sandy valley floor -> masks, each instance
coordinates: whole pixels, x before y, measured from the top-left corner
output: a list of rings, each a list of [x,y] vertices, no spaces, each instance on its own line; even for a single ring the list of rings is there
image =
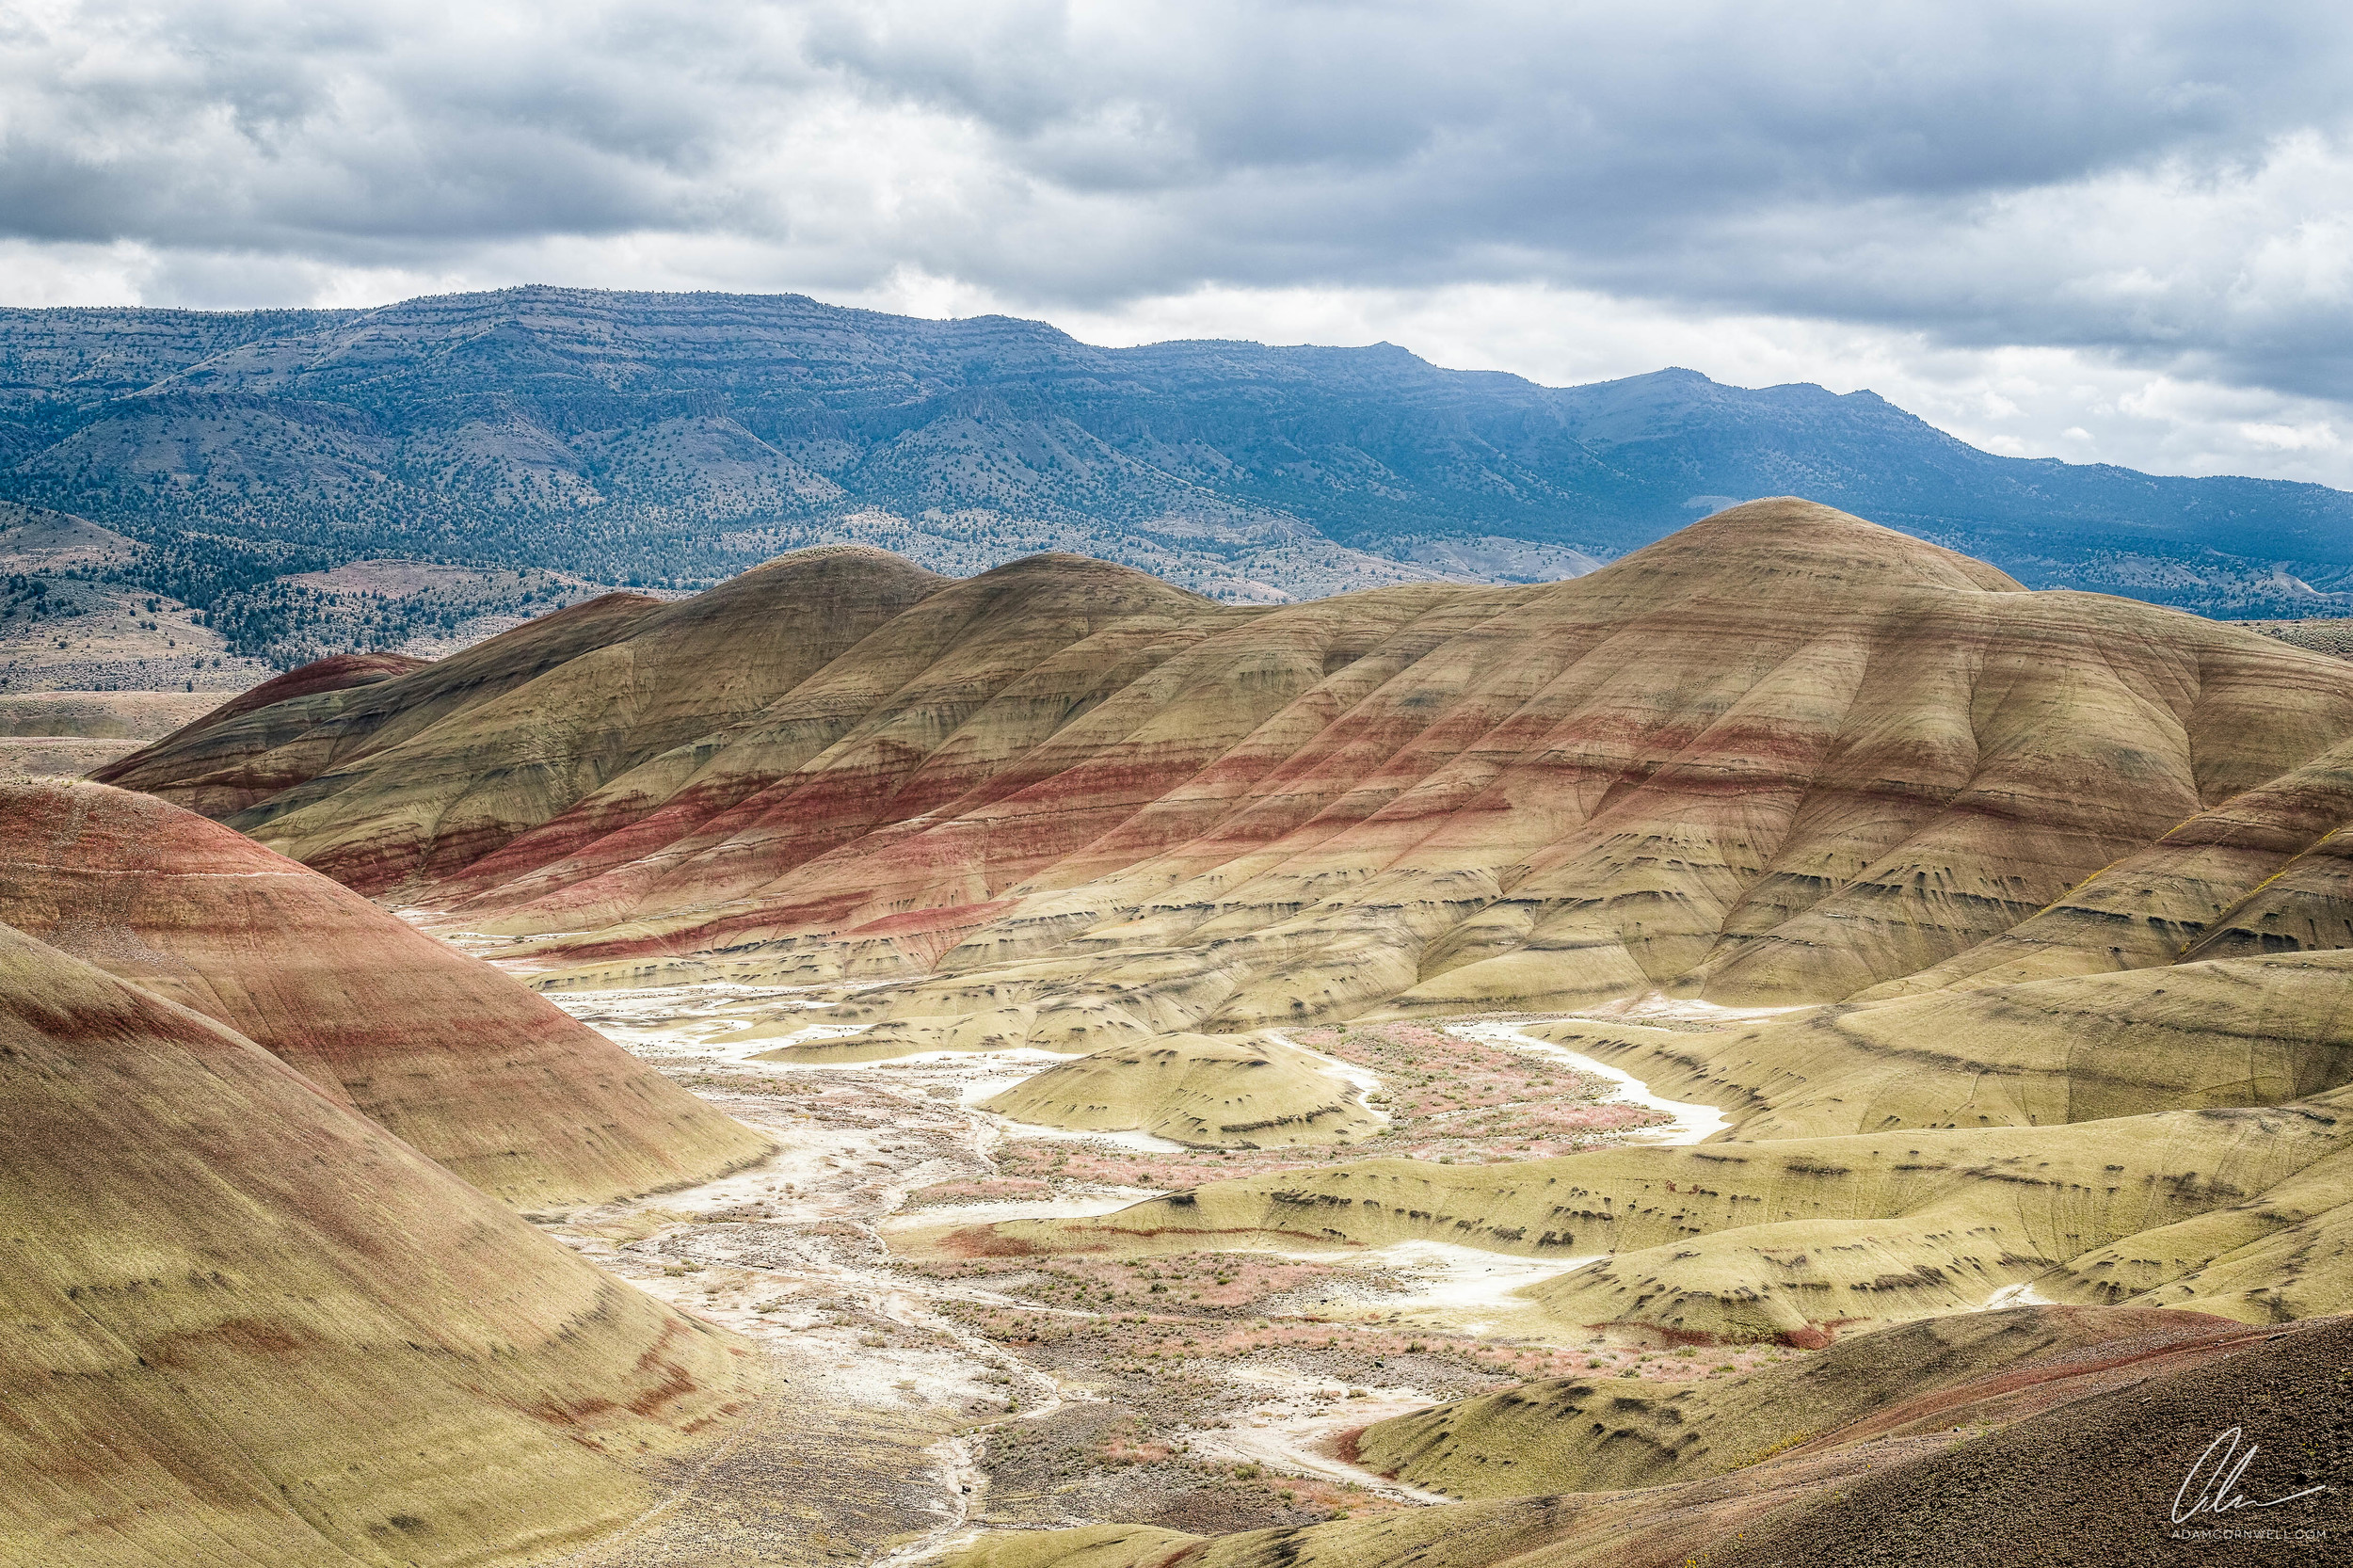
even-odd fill
[[[1351,1438],[1365,1424],[1434,1401],[1577,1368],[1678,1380],[1740,1371],[1788,1350],[1679,1351],[1637,1331],[1559,1335],[1518,1307],[1513,1290],[1569,1267],[1430,1243],[1316,1253],[1201,1253],[1146,1259],[987,1257],[915,1265],[891,1255],[894,1230],[1099,1211],[1207,1179],[1385,1153],[1465,1160],[1521,1158],[1625,1138],[1687,1142],[1713,1128],[1713,1111],[1660,1101],[1497,1020],[1304,1031],[1296,1037],[1354,1076],[1390,1124],[1376,1146],[1215,1152],[1133,1134],[1078,1135],[1007,1122],[975,1103],[1058,1059],[1035,1051],[937,1055],[870,1064],[770,1063],[757,1053],[840,1032],[807,994],[716,985],[557,996],[566,1009],[743,1120],[774,1132],[783,1151],[757,1167],[706,1185],[592,1210],[535,1216],[551,1233],[639,1287],[749,1335],[771,1350],[777,1382],[760,1415],[680,1473],[668,1500],[631,1529],[571,1560],[586,1565],[815,1560],[910,1562],[975,1531],[1130,1520],[1209,1533],[1445,1501],[1357,1467]]]

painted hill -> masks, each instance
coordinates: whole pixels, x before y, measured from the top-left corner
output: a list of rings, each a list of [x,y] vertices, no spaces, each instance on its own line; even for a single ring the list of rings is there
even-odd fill
[[[1136,1130],[1188,1145],[1269,1147],[1288,1144],[1352,1142],[1379,1124],[1352,1085],[1338,1080],[1306,1052],[1268,1041],[1223,1039],[1178,1033],[1130,1048],[1115,1048],[1045,1069],[983,1103],[1016,1121],[1091,1130]]]
[[[388,707],[376,682],[328,682],[296,696],[253,709],[216,714],[93,775],[99,781],[148,789],[210,814],[224,815],[309,779],[335,757],[377,741],[384,726],[397,719],[386,742],[456,709],[490,699],[516,684],[626,633],[658,601],[636,595],[610,595],[538,618],[526,626],[435,664],[409,684],[394,683],[399,698]],[[281,678],[312,683],[313,664]]]
[[[984,1536],[949,1559],[955,1568],[1142,1568],[1178,1560],[1209,1568],[1471,1568],[1511,1562],[1576,1568],[1920,1563],[2128,1565],[2203,1560],[2211,1553],[2200,1533],[2177,1535],[2172,1517],[2203,1490],[2188,1479],[2210,1443],[2236,1428],[2247,1502],[2288,1499],[2248,1527],[2248,1512],[2185,1515],[2190,1532],[2278,1529],[2258,1541],[2214,1537],[2267,1563],[2325,1565],[2353,1513],[2341,1480],[2349,1465],[2338,1374],[2353,1342],[2353,1320],[2336,1318],[2286,1329],[2224,1331],[2187,1314],[2116,1314],[2052,1323],[2047,1308],[1870,1335],[1806,1368],[1717,1395],[1746,1416],[1710,1430],[1764,1443],[1727,1466],[1695,1430],[1711,1414],[1656,1388],[1612,1398],[1596,1389],[1542,1388],[1410,1418],[1403,1439],[1460,1452],[1399,1462],[1475,1486],[1481,1500],[1207,1539],[1134,1524]],[[1513,1493],[1504,1479],[1516,1469],[1534,1481],[1600,1481],[1570,1492]],[[1909,1352],[1924,1358],[1917,1383],[1875,1363]],[[1369,1432],[1377,1463],[1392,1438]]]
[[[1561,1320],[1630,1317],[1683,1332],[1788,1334],[1834,1318],[1919,1317],[2032,1282],[2057,1299],[2195,1301],[2237,1317],[2353,1307],[2332,1132],[2353,1064],[2329,837],[2346,818],[2333,759],[2353,736],[2353,666],[2247,632],[2122,600],[2026,591],[1993,568],[1827,508],[1791,500],[1731,509],[1580,580],[1532,587],[1407,586],[1273,611],[1216,605],[1110,564],[1045,556],[956,583],[868,551],[800,553],[683,604],[574,609],[438,665],[360,688],[362,707],[309,723],[301,698],[186,731],[116,775],[170,797],[243,804],[227,821],[366,891],[421,902],[450,924],[503,935],[546,987],[707,978],[841,987],[829,1018],[864,1032],[791,1052],[849,1058],[1031,1045],[1084,1059],[1016,1089],[1000,1108],[1022,1118],[1239,1144],[1369,1136],[1353,1085],[1307,1062],[1273,1071],[1261,1030],[1355,1016],[1619,1006],[1650,994],[1808,1010],[1719,1029],[1546,1025],[1554,1038],[1731,1115],[1734,1137],[1792,1139],[1703,1212],[1678,1196],[1653,1225],[1626,1217],[1699,1177],[1662,1150],[1593,1156],[1580,1167],[1623,1207],[1602,1230],[1617,1258],[1561,1284]],[[1406,1206],[1468,1222],[1503,1249],[1594,1249],[1584,1227],[1492,1192]],[[2022,1213],[2015,1182],[1977,1158],[1987,1128],[2020,1132],[2006,1159],[2062,1166],[2088,1186],[2165,1193]],[[1277,1186],[1200,1207],[1238,1234],[1295,1228]],[[1877,1187],[1808,1176],[1862,1160],[1914,1172]],[[2002,1234],[1995,1256],[1951,1239]]]
[[[474,1564],[535,1559],[616,1528],[658,1499],[639,1471],[761,1390],[749,1347],[597,1271],[240,1035],[3,925],[0,929],[0,1561],[149,1567],[160,1563]]]
[[[903,976],[866,1016],[908,1043],[952,1029],[1072,1050],[1181,1031],[1225,1034],[1385,1007],[1440,1011],[1583,1005],[1658,988],[1740,1004],[1837,1001],[1895,984],[2030,929],[2104,869],[2208,839],[2284,790],[2292,825],[2235,839],[2227,887],[2167,904],[2165,931],[2190,941],[2239,888],[2264,886],[2333,830],[2327,757],[2353,735],[2353,666],[2252,633],[2127,600],[2024,590],[1992,568],[1823,507],[1785,500],[1733,508],[1582,579],[1529,587],[1405,586],[1271,611],[1218,606],[1107,564],[1048,555],[950,583],[870,552],[801,553],[681,605],[608,613],[595,648],[562,657],[559,615],[423,671],[367,686],[358,721],[267,707],[129,759],[108,776],[198,807],[366,892],[408,897],[485,931],[539,937],[538,959],[595,973],[712,972],[679,958],[726,950],[731,970],[802,983]],[[2175,950],[2137,937],[2090,966],[2167,962]],[[500,669],[484,699],[445,695],[460,670]]]
[[[714,979],[804,987],[729,1041],[792,1062],[1041,1047],[1067,1059],[989,1102],[1015,1118],[1262,1151],[1183,1166],[1200,1183],[1103,1214],[982,1222],[950,1205],[888,1248],[943,1276],[983,1260],[1112,1270],[1176,1254],[1320,1252],[1367,1261],[1441,1244],[1530,1259],[1529,1283],[1495,1309],[1536,1344],[1784,1344],[1824,1353],[1686,1392],[1565,1378],[1365,1431],[1356,1451],[1470,1500],[1455,1508],[1212,1541],[1124,1525],[975,1545],[973,1565],[1405,1562],[1782,1560],[1967,1560],[1957,1528],[2072,1561],[2146,1561],[2151,1497],[2253,1391],[2268,1453],[2336,1410],[2353,1289],[2353,1029],[2341,863],[2353,663],[2131,600],[2027,588],[1987,564],[1810,502],[1737,505],[1571,582],[1404,584],[1279,608],[1219,603],[1115,564],[1049,553],[952,580],[872,550],[796,552],[691,600],[580,605],[427,667],[210,717],[121,764],[120,781],[195,807],[362,892],[487,942],[548,990]],[[1673,1147],[1628,1141],[1545,1158],[1353,1159],[1311,1144],[1381,1141],[1382,1073],[1485,1115],[1443,1072],[1444,1033],[1412,1069],[1375,1053],[1341,1072],[1302,1025],[1491,1014],[1480,1040],[1563,1045],[1724,1112],[1723,1132]],[[2268,1490],[2343,1462],[2336,1432]],[[2053,1544],[2013,1527],[2042,1516],[2095,1522]]]
[[[488,966],[456,952],[337,885],[213,823],[152,798],[96,784],[0,784],[0,920],[240,1032],[281,1058],[332,1101],[356,1110],[482,1190],[523,1207],[594,1202],[708,1176],[762,1155],[766,1144]]]
[[[331,656],[280,675],[245,692],[195,721],[209,728],[253,710],[312,696],[339,692],[411,672],[424,665],[425,661],[395,653],[379,651]]]

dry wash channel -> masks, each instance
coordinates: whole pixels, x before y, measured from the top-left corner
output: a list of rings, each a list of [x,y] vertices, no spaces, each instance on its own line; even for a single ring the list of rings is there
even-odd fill
[[[2082,1318],[2087,1345],[2148,1337],[2186,1413],[2211,1412],[2201,1357],[2231,1360],[2284,1412],[2313,1394],[2353,1292],[2352,664],[2229,625],[2110,598],[2028,590],[1987,565],[1789,498],[1733,507],[1574,582],[1508,586],[1420,584],[1271,610],[1213,603],[1110,564],[1043,555],[955,582],[868,550],[799,552],[685,601],[594,600],[392,679],[322,687],[192,727],[120,762],[111,776],[194,808],[472,944],[784,1144],[778,1160],[667,1198],[552,1204],[571,1241],[770,1340],[842,1349],[824,1396],[926,1464],[904,1514],[797,1524],[852,1550],[925,1550],[982,1525],[1130,1529],[1055,1553],[1490,1560],[1641,1510],[1593,1493],[1501,1496],[1498,1434],[1542,1419],[1672,1451],[1721,1554],[1765,1512],[1917,1460],[1921,1486],[1996,1452],[2035,1468],[2123,1408],[2081,1402],[2081,1429],[1977,1401],[1991,1448],[1906,1429],[1877,1448],[1755,1426],[1716,1381],[1769,1389],[1847,1346],[2015,1307],[2034,1336]],[[1407,1430],[1373,1416],[1495,1394]],[[2243,1324],[2171,1347],[2158,1327]],[[1574,1442],[1529,1471],[1568,1477]],[[1474,1512],[1433,1524],[1438,1492]]]
[[[1132,1518],[1199,1531],[1296,1525],[1429,1504],[1444,1495],[1359,1464],[1351,1435],[1373,1422],[1535,1377],[1599,1367],[1650,1380],[1726,1376],[1796,1352],[1767,1345],[1690,1357],[1653,1333],[1528,1333],[1513,1291],[1549,1273],[1461,1247],[1189,1249],[1139,1258],[1028,1256],[1022,1250],[958,1243],[1007,1219],[1048,1220],[1105,1213],[1221,1176],[1313,1171],[1362,1153],[1362,1145],[1193,1146],[1137,1131],[1087,1132],[1025,1123],[996,1109],[1054,1068],[1035,1052],[956,1053],[860,1062],[809,992],[706,986],[562,995],[567,1009],[780,1144],[769,1162],[696,1188],[548,1217],[549,1232],[647,1289],[765,1344],[795,1391],[781,1426],[759,1431],[611,1561],[689,1561],[726,1519],[755,1522],[755,1538],[910,1560],[984,1528],[1061,1527]],[[1380,1111],[1379,1140],[1452,1161],[1488,1161],[1527,1147],[1598,1145],[1663,1119],[1616,1097],[1618,1085],[1536,1054],[1403,1024],[1306,1035],[1296,1049],[1353,1071]],[[827,1498],[894,1498],[855,1519]],[[828,1440],[812,1448],[792,1426],[814,1418]]]

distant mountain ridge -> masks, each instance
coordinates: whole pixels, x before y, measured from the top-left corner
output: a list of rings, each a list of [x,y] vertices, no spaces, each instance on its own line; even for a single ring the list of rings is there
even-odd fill
[[[2177,478],[1982,453],[1865,391],[1839,396],[1811,384],[1740,390],[1683,369],[1561,390],[1501,373],[1442,370],[1392,344],[1341,349],[1199,341],[1098,349],[1044,324],[997,316],[940,322],[830,306],[799,296],[644,294],[534,287],[411,300],[376,310],[214,312],[132,309],[0,311],[0,496],[86,516],[143,542],[142,584],[205,609],[291,574],[383,555],[564,570],[603,582],[702,584],[792,548],[842,540],[879,544],[937,570],[967,574],[1038,550],[1072,550],[1132,565],[1221,599],[1262,601],[1418,579],[1538,581],[1576,574],[1736,500],[1801,493],[1992,561],[2027,584],[2110,591],[2234,618],[2353,611],[2353,493],[2272,480]]]

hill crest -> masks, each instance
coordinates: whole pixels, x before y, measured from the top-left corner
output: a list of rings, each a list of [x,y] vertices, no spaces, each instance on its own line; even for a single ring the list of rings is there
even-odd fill
[[[1722,508],[1578,580],[1571,590],[1580,597],[1614,591],[1639,603],[1648,594],[1674,591],[1695,594],[1815,592],[1838,595],[1883,593],[1917,588],[1969,592],[2025,593],[2026,589],[2009,575],[1961,553],[1801,497],[1781,495]]]
[[[232,1029],[268,1048],[336,1102],[354,1108],[484,1191],[524,1207],[603,1201],[717,1174],[762,1156],[766,1142],[687,1094],[504,975],[437,942],[322,876],[222,826],[152,797],[93,784],[0,785],[0,921]]]
[[[2111,863],[2353,739],[2353,666],[2226,626],[2121,600],[2027,592],[1996,569],[1833,509],[1789,497],[1726,509],[1585,578],[1542,586],[1405,585],[1275,610],[1223,608],[1121,568],[1045,554],[946,584],[864,554],[786,561],[703,597],[622,618],[580,654],[535,663],[478,700],[443,699],[440,666],[363,688],[359,702],[391,742],[338,740],[347,720],[269,711],[149,750],[116,776],[196,805],[363,890],[422,901],[475,928],[546,940],[541,963],[774,962],[812,982],[895,972],[914,987],[887,1022],[916,1039],[1000,964],[1032,964],[997,1033],[1112,1042],[1178,1030],[1221,1034],[1391,1006],[1428,1011],[1581,1004],[1667,987],[1730,1002],[1830,1001],[1895,983],[2001,938]],[[733,611],[828,561],[893,593],[795,604],[792,617]]]

